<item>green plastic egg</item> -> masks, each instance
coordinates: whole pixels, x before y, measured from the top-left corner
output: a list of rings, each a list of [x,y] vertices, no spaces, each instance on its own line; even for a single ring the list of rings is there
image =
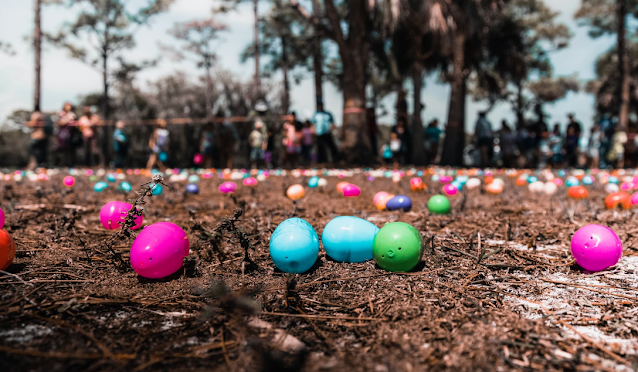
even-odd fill
[[[442,195],[434,195],[429,199],[428,204],[428,209],[430,213],[437,214],[449,214],[451,211],[451,205],[449,199]]]
[[[373,241],[373,255],[376,262],[380,267],[388,271],[397,272],[406,272],[411,270],[420,262],[422,254],[422,239],[420,233],[412,226],[406,223],[399,222],[389,223],[382,227],[376,235]]]

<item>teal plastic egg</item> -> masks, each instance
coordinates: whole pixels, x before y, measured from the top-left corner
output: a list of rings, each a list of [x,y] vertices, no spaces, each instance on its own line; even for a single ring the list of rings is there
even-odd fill
[[[130,192],[132,189],[131,183],[124,181],[120,183],[119,189],[124,192]]]
[[[324,249],[329,256],[336,261],[345,262],[363,262],[373,258],[372,245],[375,236],[379,229],[377,226],[363,219],[352,216],[342,216],[332,219],[325,227],[322,234],[322,241]]]
[[[148,185],[151,187],[152,191],[152,195],[153,195],[157,196],[162,194],[163,190],[163,188],[161,184],[150,183],[152,184]]]
[[[314,264],[318,258],[319,248],[319,240],[317,235],[312,226],[305,220],[298,218],[290,218],[279,224],[271,236],[269,251],[274,264],[279,269],[287,273],[302,273],[308,271]]]
[[[200,180],[199,176],[195,175],[189,175],[187,182],[191,184],[198,183]]]
[[[108,186],[108,185],[106,182],[102,181],[98,182],[94,185],[94,190],[97,192],[101,192],[105,190]]]
[[[314,176],[310,178],[308,182],[308,186],[311,188],[313,188],[317,187],[319,182],[319,178],[316,176]]]
[[[576,177],[571,176],[567,178],[565,182],[566,186],[570,187],[573,186],[578,186],[580,183]]]

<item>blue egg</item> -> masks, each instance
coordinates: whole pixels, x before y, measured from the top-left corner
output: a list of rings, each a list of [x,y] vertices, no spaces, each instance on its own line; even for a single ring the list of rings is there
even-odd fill
[[[319,240],[317,234],[308,222],[299,218],[290,218],[279,224],[271,236],[269,253],[276,267],[282,271],[289,273],[302,273],[308,271],[314,264],[318,258],[319,250]]]
[[[434,182],[438,182],[440,177],[438,176],[440,175],[436,175],[436,174],[432,176],[431,179]]]
[[[387,178],[392,178],[392,172],[390,171],[385,171],[384,173],[384,177]]]
[[[594,182],[594,178],[592,176],[586,175],[588,176],[583,177],[582,181],[584,185],[592,185]]]
[[[111,173],[107,174],[107,178],[106,176],[108,182],[115,182],[116,178],[114,177],[116,176]]]
[[[192,183],[186,186],[186,191],[189,193],[193,194],[197,194],[199,193],[199,189],[197,185]]]
[[[558,176],[560,177],[564,177],[566,173],[564,170],[559,170],[558,172]]]
[[[314,176],[310,178],[308,182],[308,186],[311,188],[313,188],[317,187],[319,182],[319,178],[316,176]]]
[[[94,190],[97,192],[101,192],[107,188],[108,186],[108,184],[106,182],[102,181],[98,182],[94,185]]]
[[[188,178],[188,182],[192,184],[195,183],[199,182],[200,180],[199,176],[195,175],[190,175]]]
[[[152,191],[152,195],[153,195],[157,196],[162,194],[163,190],[163,188],[161,184],[150,183],[152,184],[148,185],[151,187]]]
[[[464,184],[460,182],[457,180],[454,181],[450,183],[454,186],[460,191],[462,190]]]
[[[530,176],[527,178],[527,182],[529,183],[533,183],[538,181],[538,178],[535,176]]]
[[[412,205],[412,201],[408,196],[402,195],[398,195],[386,202],[386,209],[390,211],[397,210],[402,210],[406,212],[411,210]]]
[[[161,162],[164,162],[168,160],[168,154],[165,152],[160,152],[158,157]]]
[[[417,175],[418,177],[422,177],[423,175],[423,171],[417,171]]]
[[[322,241],[324,249],[329,256],[336,261],[345,262],[363,262],[367,260],[373,259],[372,244],[375,236],[379,229],[377,226],[363,219],[352,216],[341,216],[333,219],[325,226],[322,236]]]
[[[580,183],[576,177],[573,177],[571,176],[567,178],[565,182],[566,186],[570,187],[573,186],[578,186]]]
[[[463,175],[456,177],[455,181],[463,185],[466,183],[469,178],[468,176]]]
[[[617,184],[619,183],[619,179],[615,176],[610,176],[608,180],[609,182],[610,183]]]
[[[125,181],[124,181],[120,183],[119,188],[121,190],[125,192],[129,192],[133,189],[132,188],[131,184]]]

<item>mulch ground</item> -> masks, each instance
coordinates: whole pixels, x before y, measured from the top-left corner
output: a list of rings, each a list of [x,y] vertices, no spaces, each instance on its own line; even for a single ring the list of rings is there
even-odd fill
[[[602,184],[590,188],[590,201],[575,203],[567,198],[564,186],[555,197],[535,195],[507,178],[503,195],[494,195],[471,189],[452,199],[453,215],[431,216],[426,207],[428,198],[441,187],[427,180],[430,192],[412,193],[406,176],[398,185],[381,178],[369,183],[361,173],[345,180],[361,186],[361,197],[345,199],[334,188],[339,178],[329,178],[326,189],[307,189],[307,196],[295,204],[283,194],[288,185],[307,182],[307,177],[271,177],[252,191],[241,187],[232,198],[218,193],[219,179],[201,179],[199,195],[185,194],[185,183],[174,183],[159,196],[146,199],[144,224],[165,221],[176,223],[189,233],[191,251],[182,270],[168,278],[154,281],[140,277],[128,265],[128,253],[134,237],[118,238],[111,247],[107,243],[114,232],[102,229],[97,215],[104,202],[135,198],[110,190],[97,194],[84,176],[71,191],[63,187],[60,174],[45,182],[0,182],[0,204],[8,217],[5,228],[17,242],[17,258],[5,273],[0,273],[0,371],[245,371],[507,371],[511,370],[628,371],[638,369],[638,228],[634,212],[604,210]],[[308,273],[292,276],[275,269],[268,252],[270,235],[280,222],[295,215],[310,222],[319,236],[331,218],[348,214],[367,219],[380,227],[387,222],[404,221],[421,231],[425,245],[422,263],[409,273],[389,273],[370,262],[353,264],[334,262],[321,250],[317,263]],[[587,273],[573,263],[569,248],[572,233],[587,223],[605,224],[615,230],[625,245],[621,263],[601,273]],[[371,201],[378,190],[410,195],[414,206],[411,212],[378,212]],[[150,179],[129,176],[127,180],[137,186]]]

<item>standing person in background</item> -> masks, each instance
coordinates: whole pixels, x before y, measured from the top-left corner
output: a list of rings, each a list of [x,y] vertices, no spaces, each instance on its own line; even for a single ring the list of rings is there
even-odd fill
[[[562,136],[560,132],[560,124],[556,123],[552,132],[549,137],[549,144],[551,148],[552,154],[552,158],[551,163],[554,168],[560,168],[563,163],[563,140]]]
[[[575,134],[578,138],[578,143],[580,143],[580,139],[582,135],[582,127],[580,123],[576,120],[575,119],[574,115],[570,113],[569,115],[568,113],[568,124],[567,128],[573,128]]]
[[[335,126],[333,117],[331,113],[324,110],[323,104],[320,100],[317,106],[317,110],[312,119],[317,137],[317,154],[319,163],[324,163],[328,162],[327,153],[329,149],[332,162],[338,161],[338,151],[334,143],[332,132]]]
[[[589,161],[588,168],[598,168],[599,166],[600,151],[602,134],[601,133],[599,124],[595,124],[591,130],[590,136],[588,144],[588,153]]]
[[[311,154],[312,150],[314,133],[314,129],[312,125],[309,120],[306,120],[303,125],[301,132],[302,136],[301,149],[303,164],[305,166],[311,165]]]
[[[427,162],[430,164],[434,164],[437,156],[439,147],[440,137],[443,131],[438,127],[438,119],[435,118],[430,122],[425,130],[423,137],[424,137],[424,148],[426,152]]]
[[[616,118],[610,116],[610,115],[606,113],[601,116],[599,120],[600,131],[601,133],[601,143],[599,153],[599,166],[601,169],[607,167],[607,155],[611,147],[611,139],[615,131],[615,126],[617,122]]]
[[[203,158],[203,168],[213,168],[213,158],[215,150],[214,141],[214,123],[212,119],[207,119],[205,123],[201,133],[200,146],[199,150]]]
[[[408,151],[407,142],[410,138],[409,136],[405,119],[401,117],[397,118],[397,123],[391,130],[391,137],[390,146],[393,153],[394,163],[395,168],[399,165],[404,165]]]
[[[58,154],[60,166],[69,167],[73,167],[75,164],[75,158],[76,144],[74,138],[78,129],[74,126],[76,122],[77,117],[74,111],[72,104],[67,102],[63,106],[62,111],[58,113],[58,118],[57,123],[58,127],[58,131],[56,139],[56,151]]]
[[[624,168],[624,161],[625,145],[627,141],[627,136],[624,126],[617,125],[611,141],[611,146],[610,150],[607,155],[608,164],[612,165],[616,168]]]
[[[263,154],[267,144],[262,131],[264,125],[261,119],[257,118],[254,124],[254,127],[250,134],[248,138],[250,149],[250,157],[251,167],[254,169],[258,168],[263,160],[264,156]]]
[[[515,166],[516,152],[516,135],[513,133],[506,120],[502,120],[501,138],[501,143],[503,154],[503,166],[506,168],[512,168]]]
[[[125,126],[125,122],[120,120],[116,124],[116,128],[113,134],[113,149],[115,154],[115,158],[114,163],[115,168],[122,168],[126,163],[127,158],[128,154],[129,145],[129,141],[124,131]]]
[[[577,162],[578,148],[579,141],[579,137],[574,126],[568,126],[565,138],[565,160],[567,167],[575,167]]]
[[[295,125],[295,121],[286,121],[283,126],[283,132],[282,144],[285,149],[285,154],[284,163],[290,168],[294,168],[298,161],[299,156],[301,152],[301,132],[298,132]]]
[[[31,128],[30,141],[30,160],[27,169],[33,170],[37,167],[47,167],[48,147],[49,137],[53,132],[53,125],[51,119],[44,116],[39,110],[32,113],[29,123],[26,125]]]
[[[373,107],[369,107],[366,112],[367,128],[370,143],[373,154],[377,154],[378,148],[377,138],[378,134],[378,125],[377,127],[375,108]]]
[[[227,120],[225,120],[225,114],[220,110],[216,115],[216,120],[219,130],[215,136],[215,143],[218,150],[220,166],[222,168],[233,168],[234,155],[239,146],[239,136],[234,124]]]
[[[91,168],[94,164],[94,156],[97,154],[101,160],[102,158],[99,152],[96,139],[97,135],[96,130],[96,126],[100,125],[100,119],[98,115],[94,114],[89,106],[85,106],[83,109],[83,115],[78,121],[80,132],[82,133],[84,157],[84,165]]]
[[[475,132],[474,134],[478,149],[479,149],[481,157],[481,167],[488,167],[491,163],[491,159],[493,147],[493,134],[491,124],[487,118],[485,112],[480,112],[475,127]]]
[[[169,132],[166,128],[166,122],[160,119],[153,132],[149,140],[149,146],[152,151],[147,163],[147,169],[151,171],[156,164],[160,171],[164,171],[164,166],[163,161],[166,156],[166,151],[168,150],[169,140]]]

